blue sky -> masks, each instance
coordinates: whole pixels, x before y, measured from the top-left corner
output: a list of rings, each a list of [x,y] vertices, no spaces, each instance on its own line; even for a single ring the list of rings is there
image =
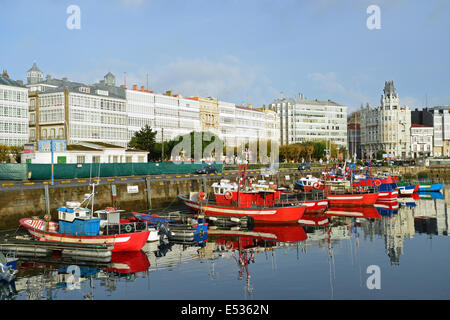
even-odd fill
[[[450,104],[450,0],[415,1],[401,0],[187,0],[119,0],[99,1],[70,0],[12,1],[0,0],[1,19],[0,24],[1,35],[0,68],[7,69],[12,78],[25,80],[27,71],[35,60],[44,74],[90,83],[100,81],[109,70],[116,75],[117,84],[123,84],[125,71],[128,87],[134,84],[146,86],[148,73],[150,90],[161,92],[168,90],[187,96],[196,95],[214,96],[238,104],[252,104],[256,106],[269,103],[283,92],[284,96],[291,97],[303,92],[308,99],[329,99],[348,105],[351,111],[366,102],[378,106],[385,80],[394,80],[401,103],[413,107],[424,107],[427,96],[428,106]],[[81,11],[81,29],[72,31],[66,27],[67,7],[73,4],[79,6]],[[381,12],[381,30],[369,30],[366,25],[368,5],[379,5]]]

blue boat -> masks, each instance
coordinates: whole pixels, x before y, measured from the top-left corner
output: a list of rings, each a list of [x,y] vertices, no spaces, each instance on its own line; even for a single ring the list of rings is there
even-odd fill
[[[444,197],[442,193],[440,192],[418,192],[419,197],[422,199],[444,199]]]
[[[439,183],[441,184],[420,184],[419,187],[418,191],[421,192],[439,192],[443,187],[443,183]]]
[[[2,281],[11,282],[15,277],[18,271],[16,269],[18,258],[7,255],[6,257],[0,251],[0,281]]]

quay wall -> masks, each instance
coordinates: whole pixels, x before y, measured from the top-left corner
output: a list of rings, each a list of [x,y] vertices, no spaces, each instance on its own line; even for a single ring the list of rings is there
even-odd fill
[[[146,182],[100,184],[95,187],[96,193],[94,210],[101,209],[112,205],[129,212],[133,210],[137,211],[151,209],[169,210],[171,206],[179,206],[178,194],[187,194],[192,191],[202,191],[210,193],[212,183],[220,181],[221,177],[213,177],[208,176],[194,179],[165,180],[149,181],[150,189],[150,204]],[[37,216],[42,217],[46,214],[47,210],[44,188],[34,189],[24,189],[18,190],[0,190],[0,230],[10,230],[19,227],[19,219],[26,217]],[[49,186],[49,209],[53,219],[57,218],[57,208],[64,205],[68,201],[82,201],[84,195],[91,192],[91,188],[86,185],[75,186],[54,187]],[[287,186],[294,183],[294,179],[298,178],[298,174],[288,173],[264,177],[268,181],[272,181],[280,185]],[[129,193],[131,185],[133,188],[136,193]],[[116,197],[112,197],[114,188]]]

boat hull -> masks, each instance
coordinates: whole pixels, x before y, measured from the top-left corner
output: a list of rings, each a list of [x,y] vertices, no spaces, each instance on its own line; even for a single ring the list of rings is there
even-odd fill
[[[325,211],[328,207],[328,201],[327,199],[323,199],[321,200],[305,201],[304,204],[306,207],[306,213],[311,214],[319,214],[325,212]]]
[[[111,252],[120,252],[139,251],[146,243],[150,233],[150,231],[146,231],[131,233],[116,234],[110,235],[88,236],[68,235],[59,233],[55,231],[48,232],[43,230],[45,223],[42,219],[34,220],[30,218],[24,218],[19,221],[22,226],[26,228],[33,237],[41,241],[47,241],[82,244],[95,244],[99,245],[108,244],[113,245]]]
[[[187,196],[179,195],[179,199],[184,202],[185,205],[195,212],[200,212],[206,215],[213,216],[221,216],[244,217],[249,216],[253,218],[256,223],[266,223],[270,224],[275,223],[298,223],[298,220],[301,219],[307,207],[303,205],[297,205],[282,207],[262,207],[258,208],[252,207],[251,208],[245,207],[238,207],[214,204],[202,203],[195,201],[189,200]]]
[[[393,190],[391,191],[380,191],[378,195],[378,200],[389,201],[393,201],[397,200],[399,192],[398,190]]]
[[[332,194],[327,197],[329,201],[330,206],[344,207],[371,206],[377,201],[378,197],[378,193],[372,193],[360,194],[357,193],[353,194]]]

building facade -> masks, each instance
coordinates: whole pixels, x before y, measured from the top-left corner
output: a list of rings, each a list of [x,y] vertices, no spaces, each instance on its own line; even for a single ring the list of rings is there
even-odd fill
[[[29,133],[28,128],[28,90],[21,82],[10,79],[8,74],[5,70],[0,76],[0,145],[17,146],[22,146],[28,142],[28,137]]]
[[[429,126],[433,127],[433,148],[431,156],[440,157],[450,157],[450,106],[438,106],[431,108],[424,108],[421,110],[416,109],[411,112],[412,123],[415,124]]]
[[[153,131],[157,131],[155,138],[157,142],[168,141],[174,139],[179,136],[187,134],[193,131],[201,131],[199,100],[191,98],[185,98],[180,95],[172,95],[170,91],[163,94],[156,93],[147,90],[142,87],[138,90],[137,84],[130,89],[126,89],[128,126],[128,140],[130,140],[134,133],[146,125],[149,125]]]
[[[399,104],[399,99],[395,89],[393,81],[386,81],[383,93],[381,97],[381,105],[376,108],[371,108],[369,104],[361,108],[360,112],[361,116],[361,141],[362,155],[364,159],[376,159],[379,151],[383,151],[392,157],[398,159],[405,159],[411,157],[411,137],[410,133],[411,123],[411,113],[408,106],[401,107]]]
[[[147,162],[147,158],[148,152],[136,150],[129,150],[125,148],[103,143],[90,143],[82,142],[82,143],[70,145],[66,151],[54,152],[53,157],[54,163],[80,164],[89,163],[140,163]],[[52,163],[51,152],[34,152],[32,153],[21,153],[22,163],[41,163],[48,164]]]
[[[342,105],[332,101],[308,100],[302,94],[297,98],[280,98],[273,101],[270,105],[277,113],[279,122],[280,140],[280,145],[299,143],[306,141],[318,139],[332,141],[339,147],[343,147],[347,148],[347,106]]]
[[[411,124],[411,148],[412,158],[416,158],[429,157],[433,154],[433,134],[434,130],[432,126],[428,126],[417,124]]]
[[[90,85],[69,81],[65,79],[53,79],[49,76],[39,83],[28,82],[30,105],[30,142],[34,142],[38,146],[39,140],[67,140],[67,144],[76,144],[80,142],[103,142],[125,147],[128,143],[127,127],[128,123],[126,108],[126,94],[123,88],[107,85],[103,82],[96,84]]]

